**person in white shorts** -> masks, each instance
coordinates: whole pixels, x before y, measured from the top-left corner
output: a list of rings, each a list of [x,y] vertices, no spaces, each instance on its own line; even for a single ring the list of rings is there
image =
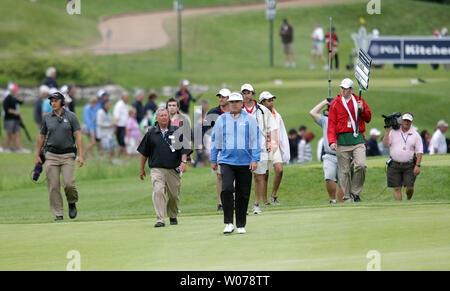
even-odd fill
[[[243,106],[243,110],[250,114],[257,121],[261,134],[260,138],[261,146],[261,157],[256,170],[253,172],[255,183],[254,192],[255,190],[255,202],[252,209],[254,214],[261,214],[260,204],[261,196],[263,199],[263,203],[266,205],[270,205],[267,198],[267,181],[268,177],[267,173],[272,164],[271,159],[269,141],[271,137],[275,142],[276,138],[276,123],[270,111],[264,106],[257,103],[254,99],[255,91],[251,84],[245,84],[241,86],[241,91],[244,101]]]
[[[314,121],[322,128],[323,132],[323,143],[325,155],[324,153],[323,158],[323,168],[325,181],[325,185],[330,199],[330,203],[336,203],[336,184],[338,181],[338,163],[335,151],[331,150],[328,143],[327,133],[328,125],[328,116],[327,109],[324,115],[323,115],[318,112],[331,103],[326,99],[311,109],[310,114]],[[342,188],[338,185],[338,201],[343,203],[343,193]]]
[[[329,68],[323,55],[323,46],[325,38],[325,35],[322,27],[318,24],[316,24],[313,32],[310,37],[313,40],[311,54],[311,61],[310,70],[315,69],[315,60],[316,56],[320,58],[320,59],[324,65],[323,69],[326,70]]]
[[[276,97],[269,92],[265,91],[260,94],[259,99],[260,103],[268,109],[271,113],[274,118],[276,125],[276,140],[270,140],[269,144],[271,148],[269,155],[271,155],[270,161],[273,165],[275,173],[272,192],[270,200],[273,205],[280,205],[280,202],[278,200],[277,193],[282,179],[283,173],[283,162],[287,163],[290,159],[290,152],[289,141],[284,124],[281,116],[274,108],[274,100]],[[266,184],[267,182],[269,173],[267,170],[267,175]]]

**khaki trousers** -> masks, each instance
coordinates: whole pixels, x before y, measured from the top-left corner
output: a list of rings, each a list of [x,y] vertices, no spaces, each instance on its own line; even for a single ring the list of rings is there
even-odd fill
[[[338,161],[339,175],[339,184],[343,191],[344,195],[344,199],[352,198],[350,194],[359,195],[361,193],[365,179],[366,169],[366,152],[365,145],[361,143],[356,145],[346,146],[338,145],[336,152],[337,157]],[[354,165],[354,173],[352,178],[350,169],[350,165],[351,157],[353,157]]]
[[[176,218],[178,214],[179,194],[180,194],[181,178],[179,174],[173,169],[157,168],[151,168],[151,174],[153,189],[152,198],[157,219],[157,222],[165,223],[166,214],[171,218]],[[165,193],[167,191],[168,200],[166,200]]]
[[[78,193],[75,181],[74,171],[75,165],[75,153],[61,154],[56,154],[49,152],[45,154],[46,159],[45,163],[46,167],[47,184],[50,197],[50,208],[55,216],[63,216],[63,201],[60,189],[61,188],[60,181],[60,177],[62,173],[63,186],[68,203],[76,203],[78,200]]]

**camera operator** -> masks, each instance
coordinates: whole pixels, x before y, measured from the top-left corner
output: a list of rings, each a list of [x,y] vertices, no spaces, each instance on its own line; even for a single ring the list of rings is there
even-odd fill
[[[63,220],[63,201],[60,190],[60,175],[62,175],[63,186],[69,206],[69,218],[74,219],[77,214],[76,202],[78,202],[78,193],[75,181],[74,170],[77,148],[79,153],[78,163],[81,168],[84,163],[84,155],[81,130],[78,120],[75,114],[63,108],[65,98],[60,91],[55,90],[48,94],[53,111],[45,115],[42,122],[41,128],[36,147],[36,164],[44,164],[41,155],[41,150],[44,145],[47,181],[48,190],[50,195],[50,208],[56,217],[56,221]]]
[[[388,161],[387,176],[387,185],[394,188],[394,200],[402,200],[402,186],[406,186],[406,192],[408,201],[412,198],[414,191],[414,183],[417,176],[420,172],[420,167],[423,151],[423,147],[420,135],[412,128],[413,115],[409,112],[405,112],[402,117],[401,126],[399,129],[391,129],[387,126],[385,126],[386,132],[383,138],[383,144],[385,147],[389,147],[391,157]]]

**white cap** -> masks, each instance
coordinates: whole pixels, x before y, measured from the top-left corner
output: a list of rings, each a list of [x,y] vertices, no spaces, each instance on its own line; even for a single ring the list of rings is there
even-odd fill
[[[52,95],[56,93],[60,93],[62,95],[59,91],[58,89],[53,87],[54,88],[50,88],[48,92],[48,95]]]
[[[347,78],[346,77],[343,81],[342,79],[342,83],[341,81],[340,87],[342,87],[346,89],[351,88],[353,88],[353,81],[351,79]]]
[[[221,89],[216,95],[217,96],[229,97],[231,93],[231,91],[229,89],[225,88]]]
[[[275,98],[277,97],[273,95],[268,91],[263,91],[259,96],[259,102],[263,102],[261,101],[269,99],[273,98]]]
[[[97,98],[99,99],[103,98],[101,97],[105,95],[109,96],[109,93],[103,89],[101,89],[97,91]]]
[[[251,91],[251,92],[255,93],[254,89],[251,84],[245,83],[247,84],[243,84],[241,87],[241,92],[245,90]]]
[[[402,120],[408,120],[412,122],[413,120],[413,116],[411,114],[407,113],[406,113],[402,116]]]
[[[181,81],[181,85],[188,86],[190,84],[189,80],[185,79]]]
[[[437,124],[437,127],[443,127],[441,126],[445,127],[448,127],[448,123],[447,123],[443,120],[439,120]]]
[[[49,67],[46,71],[46,77],[50,77],[54,75],[56,73],[56,69],[53,67]]]
[[[229,100],[229,102],[234,101],[243,101],[243,97],[241,93],[239,92],[232,92],[229,96],[228,102]]]
[[[46,85],[41,85],[39,88],[39,93],[40,95],[46,93],[44,94],[48,94],[49,90],[49,87]]]
[[[370,131],[370,135],[373,136],[380,136],[381,134],[381,133],[378,129],[374,128],[373,127]]]

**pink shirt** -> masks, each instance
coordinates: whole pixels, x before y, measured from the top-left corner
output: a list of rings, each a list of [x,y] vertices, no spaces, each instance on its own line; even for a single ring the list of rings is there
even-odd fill
[[[413,160],[414,153],[423,153],[423,146],[421,138],[419,134],[411,128],[407,133],[403,132],[402,129],[395,130],[391,130],[389,134],[390,148],[390,155],[394,161],[402,163],[409,162]]]

